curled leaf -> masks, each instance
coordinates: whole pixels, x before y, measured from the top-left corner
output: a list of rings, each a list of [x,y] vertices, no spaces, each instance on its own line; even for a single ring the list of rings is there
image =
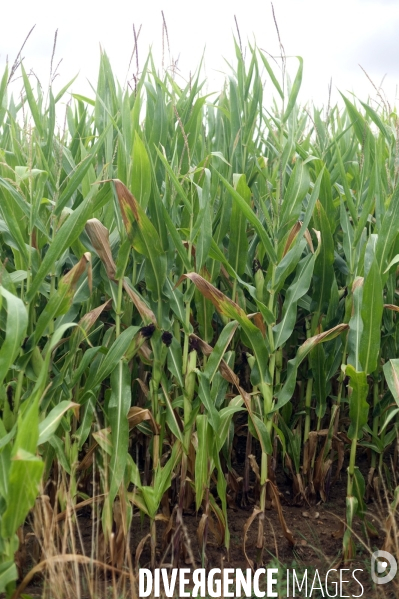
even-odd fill
[[[90,239],[90,240],[100,259],[103,263],[105,267],[107,275],[111,280],[115,280],[116,266],[112,256],[109,240],[109,231],[98,219],[94,218],[87,221],[85,228],[86,232]]]

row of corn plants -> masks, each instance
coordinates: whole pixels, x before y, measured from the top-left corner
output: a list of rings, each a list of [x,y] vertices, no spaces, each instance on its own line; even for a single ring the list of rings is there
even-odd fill
[[[106,53],[101,54],[98,82],[90,97],[70,93],[71,82],[58,92],[40,87],[20,66],[23,88],[18,98],[10,93],[8,67],[0,83],[0,345],[0,592],[13,593],[18,573],[14,561],[24,522],[37,497],[49,493],[54,509],[62,513],[70,500],[76,510],[80,502],[100,501],[105,560],[121,568],[128,563],[128,533],[135,512],[148,519],[151,567],[157,566],[160,522],[167,521],[170,558],[176,566],[185,554],[184,513],[193,506],[200,515],[198,535],[203,564],[210,538],[229,550],[231,504],[254,507],[242,534],[245,554],[250,566],[263,562],[265,509],[276,508],[284,535],[292,546],[297,541],[285,523],[276,476],[283,472],[292,484],[291,504],[299,505],[328,499],[331,488],[348,468],[343,558],[354,558],[353,521],[359,517],[370,535],[376,534],[366,516],[366,502],[395,484],[399,391],[397,267],[399,262],[399,119],[387,104],[363,103],[343,95],[340,104],[323,111],[298,103],[303,67],[300,57],[292,81],[256,47],[248,47],[246,60],[235,44],[235,61],[221,94],[205,93],[200,69],[186,84],[169,71],[158,72],[150,54],[133,86],[122,89],[114,77]],[[245,541],[250,525],[258,525],[257,548],[248,550]],[[236,447],[244,438],[245,460],[238,461]],[[108,548],[116,530],[120,545],[116,553]],[[366,449],[368,462],[361,473],[358,460]],[[264,99],[265,88],[276,98],[269,106]],[[57,493],[48,489],[58,473]]]

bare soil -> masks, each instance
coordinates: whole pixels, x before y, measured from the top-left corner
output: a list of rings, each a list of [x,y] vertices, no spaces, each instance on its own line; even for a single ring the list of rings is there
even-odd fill
[[[358,569],[357,577],[364,587],[363,597],[396,597],[395,590],[387,588],[375,590],[370,575],[370,552],[383,546],[385,537],[384,524],[387,514],[386,501],[371,501],[367,506],[367,518],[379,532],[378,538],[369,539],[362,523],[358,518],[353,528],[358,554],[351,564],[343,565],[341,559],[342,537],[342,527],[345,516],[346,470],[343,470],[339,481],[331,489],[328,501],[310,506],[305,503],[301,506],[292,505],[291,486],[284,476],[277,481],[285,520],[296,541],[296,545],[292,547],[281,532],[277,511],[272,508],[266,512],[264,527],[264,543],[263,562],[265,566],[279,567],[282,580],[281,597],[287,597],[285,586],[286,570],[295,568],[298,574],[308,568],[310,577],[317,568],[322,579],[330,568],[347,568],[351,571]],[[231,537],[229,551],[217,544],[214,536],[209,531],[206,560],[206,568],[225,568],[244,569],[248,567],[243,550],[244,527],[255,506],[239,507],[239,496],[236,504],[228,509],[228,521]],[[192,567],[192,558],[197,568],[203,566],[197,533],[202,513],[196,514],[194,509],[185,511],[182,533],[190,550],[182,558],[179,567]],[[150,564],[150,546],[149,539],[144,543],[138,559],[137,548],[149,532],[148,519],[142,519],[135,513],[131,529],[130,550],[133,567],[148,568]],[[93,521],[91,508],[84,508],[78,515],[79,534],[76,538],[77,553],[98,558],[98,548],[93,546]],[[165,567],[171,564],[171,543],[166,542],[167,522],[158,521],[157,526],[157,556],[159,564]],[[256,562],[257,558],[258,520],[256,519],[248,530],[246,545],[248,557]],[[115,596],[111,589],[117,582],[118,576],[114,577],[108,573],[99,577],[102,586],[109,590],[97,591],[97,597]],[[43,576],[36,576],[23,592],[35,598],[43,595]],[[34,565],[31,541],[27,545],[27,556],[24,574]],[[359,594],[361,588],[356,583],[345,585],[345,593]],[[81,598],[91,596],[81,580]],[[367,475],[367,460],[361,466],[363,474]],[[322,597],[321,592],[315,591],[311,597]],[[116,597],[124,596],[121,587]],[[50,591],[45,597],[54,596]]]

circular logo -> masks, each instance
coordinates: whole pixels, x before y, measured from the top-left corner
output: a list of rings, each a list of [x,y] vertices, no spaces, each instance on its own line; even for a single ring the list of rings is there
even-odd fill
[[[372,580],[377,584],[385,584],[391,582],[395,576],[397,572],[397,561],[388,551],[378,550],[372,554],[371,559],[371,572]],[[389,565],[391,567],[388,573],[387,570]],[[384,561],[380,561],[379,558],[383,558]]]

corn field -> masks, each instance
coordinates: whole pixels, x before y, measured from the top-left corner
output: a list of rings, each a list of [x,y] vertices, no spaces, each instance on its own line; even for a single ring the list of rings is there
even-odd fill
[[[396,506],[397,430],[399,422],[399,305],[397,287],[399,255],[399,118],[386,101],[365,103],[343,94],[339,104],[322,110],[298,102],[304,64],[299,58],[293,80],[256,46],[248,47],[246,59],[235,43],[235,61],[221,94],[206,94],[200,68],[184,87],[173,71],[158,71],[151,54],[131,86],[122,89],[115,79],[107,55],[102,51],[97,87],[90,97],[69,93],[71,81],[58,94],[40,85],[19,66],[24,90],[18,98],[9,92],[10,68],[6,68],[0,83],[0,345],[0,592],[16,597],[18,550],[25,521],[46,502],[57,514],[78,512],[81,504],[96,506],[102,543],[101,561],[122,570],[149,544],[151,569],[158,565],[159,527],[167,521],[168,561],[177,567],[187,553],[182,529],[187,509],[196,509],[202,565],[206,566],[210,538],[228,553],[233,504],[248,508],[248,521],[242,534],[244,554],[251,568],[266,560],[265,512],[277,509],[282,533],[293,548],[297,541],[285,522],[277,478],[283,474],[291,482],[291,505],[306,505],[325,500],[340,477],[348,481],[341,557],[347,564],[356,554],[352,522],[360,520],[370,536],[374,527],[366,516],[366,504],[385,490]],[[129,547],[128,533],[137,512],[150,528],[139,547]],[[258,528],[257,548],[246,547],[248,527]],[[244,443],[245,459],[240,465],[235,458],[237,443]],[[359,470],[359,454],[367,452],[368,474]],[[274,101],[266,105],[264,89],[273,90]]]

